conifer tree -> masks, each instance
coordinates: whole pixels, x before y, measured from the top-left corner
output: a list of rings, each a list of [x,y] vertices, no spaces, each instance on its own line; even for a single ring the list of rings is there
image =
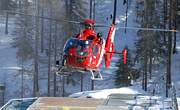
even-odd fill
[[[138,78],[139,77],[139,73],[136,69],[132,68],[134,67],[134,63],[133,59],[131,55],[131,51],[129,49],[127,45],[125,45],[125,49],[127,49],[126,63],[124,63],[124,60],[123,55],[120,55],[120,59],[116,62],[116,66],[119,68],[114,72],[116,73],[115,78],[115,85],[118,87],[126,86],[130,86],[131,84],[131,80],[134,79]]]

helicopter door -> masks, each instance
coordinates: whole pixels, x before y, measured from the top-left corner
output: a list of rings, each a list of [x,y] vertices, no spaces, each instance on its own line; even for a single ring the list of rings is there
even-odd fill
[[[95,45],[95,51],[94,55],[98,55],[98,45]]]
[[[94,44],[92,44],[91,53],[91,55],[94,55]]]
[[[99,46],[97,45],[94,46],[94,44],[91,46],[93,46],[91,50],[92,54],[91,52],[92,58],[92,65],[94,65],[94,66],[98,63],[99,57]]]

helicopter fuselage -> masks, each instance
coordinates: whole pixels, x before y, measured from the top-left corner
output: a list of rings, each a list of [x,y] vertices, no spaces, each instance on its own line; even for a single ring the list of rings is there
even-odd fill
[[[111,60],[114,54],[123,54],[124,56],[124,62],[126,62],[126,56],[127,50],[124,51],[124,53],[114,52],[114,42],[115,28],[116,26],[112,24],[110,27],[109,33],[106,40],[102,37],[102,33],[99,33],[95,34],[95,31],[94,26],[98,26],[94,21],[87,19],[84,22],[85,28],[83,28],[83,32],[76,35],[75,38],[71,38],[67,40],[65,45],[64,46],[62,55],[63,57],[62,63],[62,67],[58,69],[55,68],[54,70],[57,71],[57,74],[64,75],[63,73],[69,71],[71,72],[72,67],[73,68],[78,71],[83,72],[90,71],[92,75],[91,79],[92,78],[94,80],[103,80],[103,78],[101,74],[99,69],[102,63],[103,58],[104,58],[106,67],[109,67],[110,65]],[[94,73],[96,72],[100,77],[101,78],[96,78]]]
[[[84,29],[83,33],[76,35],[76,37],[74,38],[69,39],[64,47],[64,51],[63,55],[65,60],[66,60],[66,66],[69,67],[81,69],[87,70],[90,69],[99,69],[101,65],[103,57],[105,53],[105,41],[102,37],[101,39],[97,37],[98,36],[94,33],[94,29],[92,30]],[[87,49],[85,50],[83,49],[85,44],[83,43],[88,42]],[[100,43],[101,42],[103,43]]]
[[[85,51],[87,52],[83,52],[80,50],[79,52],[78,48],[80,48],[76,46],[70,49],[68,54],[67,56],[67,60],[66,65],[69,67],[77,68],[82,69],[99,69],[102,62],[103,56],[105,52],[104,53],[104,49],[105,45],[103,44],[99,44],[95,41],[92,41],[90,47]]]

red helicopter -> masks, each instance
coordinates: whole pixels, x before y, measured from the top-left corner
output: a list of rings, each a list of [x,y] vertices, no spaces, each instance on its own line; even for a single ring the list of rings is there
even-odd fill
[[[126,58],[127,50],[125,49],[123,53],[117,52],[114,51],[114,42],[115,28],[119,28],[136,29],[146,30],[165,31],[169,31],[178,32],[177,30],[173,30],[153,29],[143,28],[123,27],[116,27],[115,22],[115,21],[109,26],[97,24],[93,20],[89,19],[84,19],[83,18],[84,22],[77,22],[73,21],[61,20],[62,21],[74,23],[82,24],[86,27],[84,29],[83,27],[83,32],[76,35],[75,38],[71,38],[67,40],[65,45],[64,46],[63,53],[61,53],[62,57],[62,65],[59,64],[59,61],[56,61],[57,66],[52,68],[54,72],[55,71],[57,75],[60,75],[69,76],[74,72],[83,72],[83,73],[87,72],[91,72],[92,76],[91,79],[94,80],[104,80],[100,72],[100,67],[104,58],[106,67],[109,67],[110,65],[111,60],[114,54],[120,54],[124,56],[124,63],[126,63]],[[110,27],[109,34],[108,35],[106,40],[102,37],[102,33],[99,33],[95,34],[95,30],[94,27]],[[94,74],[97,73],[97,75]],[[98,77],[99,74],[99,79]]]
[[[101,74],[99,69],[102,63],[102,61],[104,58],[106,67],[109,67],[110,63],[111,60],[114,54],[120,54],[124,55],[124,63],[126,63],[126,58],[127,50],[125,49],[123,53],[115,52],[114,45],[114,38],[116,25],[112,24],[110,27],[109,33],[105,42],[105,40],[102,36],[102,34],[100,33],[95,34],[95,30],[94,27],[98,27],[102,25],[97,25],[95,24],[97,23],[90,19],[84,19],[84,22],[80,22],[86,27],[84,29],[83,27],[83,32],[76,35],[75,38],[71,38],[67,40],[65,45],[64,46],[63,53],[61,53],[62,57],[62,65],[59,65],[59,61],[56,61],[56,65],[57,63],[58,67],[53,67],[53,71],[55,71],[57,75],[64,75],[69,76],[70,74],[71,73],[76,71],[83,72],[83,73],[86,72],[90,71],[92,75],[91,79],[94,80],[103,80],[103,78]],[[95,77],[95,73],[100,76],[99,78]]]
[[[80,24],[84,25],[83,32],[76,35],[75,38],[71,38],[67,40],[62,53],[61,52],[62,58],[62,65],[60,65],[59,61],[56,61],[57,66],[53,67],[53,71],[55,71],[57,75],[62,75],[69,76],[74,72],[83,72],[83,73],[87,72],[91,72],[92,76],[91,79],[94,80],[104,80],[100,72],[100,67],[102,63],[103,58],[104,58],[106,67],[109,67],[112,58],[114,54],[119,54],[124,55],[124,63],[126,63],[126,58],[127,50],[125,49],[123,53],[117,52],[114,51],[114,42],[115,28],[120,28],[135,29],[146,30],[163,31],[180,32],[177,30],[160,29],[144,28],[124,27],[116,27],[115,23],[115,19],[113,19],[113,23],[109,26],[98,24],[92,20],[90,19],[84,19],[83,18],[84,22],[80,22],[64,20],[52,18],[38,16],[30,15],[23,13],[14,12],[10,11],[7,11],[6,29],[6,33],[7,33],[8,25],[8,13],[20,14],[23,15],[37,17],[45,19],[55,20],[60,21],[73,23]],[[94,27],[110,27],[109,33],[106,40],[102,37],[102,33],[99,33],[95,34],[95,31]],[[96,77],[95,73],[97,73]],[[99,78],[97,77],[99,74]]]

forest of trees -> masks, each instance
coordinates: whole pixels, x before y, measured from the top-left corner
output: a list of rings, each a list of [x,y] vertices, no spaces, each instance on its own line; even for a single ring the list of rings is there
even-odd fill
[[[22,69],[18,71],[18,73],[13,75],[15,82],[21,84],[21,87],[17,89],[14,94],[15,97],[22,97],[30,96],[34,97],[38,96],[65,96],[69,94],[64,90],[64,83],[74,85],[82,83],[82,79],[83,75],[75,75],[76,78],[59,77],[57,78],[55,73],[52,72],[51,68],[55,63],[56,60],[60,60],[57,53],[60,53],[66,40],[70,38],[79,33],[80,25],[69,23],[61,22],[54,20],[44,19],[32,16],[27,16],[20,14],[11,14],[14,18],[15,21],[14,28],[10,34],[13,36],[13,41],[11,44],[13,48],[17,48],[17,52],[16,56],[18,59],[18,64]],[[171,59],[172,53],[175,54],[177,53],[176,48],[176,33],[174,32],[151,31],[143,30],[137,31],[137,36],[136,40],[134,44],[136,48],[135,52],[128,51],[127,58],[127,64],[124,64],[121,57],[117,62],[116,66],[120,69],[116,70],[115,79],[115,85],[118,87],[127,86],[131,85],[129,80],[134,80],[142,75],[143,78],[142,85],[143,90],[147,90],[147,79],[153,77],[153,73],[157,70],[166,66],[167,70],[166,76],[167,89],[171,83]],[[87,9],[87,5],[90,4],[92,5],[93,0],[88,1],[84,0],[15,0],[0,0],[1,5],[0,9],[2,15],[4,10],[13,11],[33,15],[58,19],[62,19],[74,21],[78,21],[82,18],[87,18],[89,17],[88,13],[93,13]],[[133,20],[141,27],[151,28],[166,29],[174,30],[179,29],[180,22],[180,18],[177,13],[177,6],[178,0],[160,0],[162,1],[154,0],[136,0],[136,2],[134,1],[136,7],[135,12],[137,17]],[[43,86],[47,86],[47,91],[41,91],[41,87],[39,82],[44,82]],[[124,0],[124,4],[129,5],[132,0]],[[139,64],[142,65],[138,68],[134,68],[135,64]],[[63,88],[58,88],[56,84],[61,84]],[[16,80],[17,77],[21,77],[21,80]],[[133,59],[132,54],[136,54]],[[124,47],[129,50],[127,45]],[[90,16],[90,19],[95,19]],[[5,79],[3,84],[5,85]],[[5,91],[3,88],[3,94]]]
[[[39,96],[66,96],[69,94],[63,89],[65,84],[64,83],[75,85],[80,83],[79,81],[80,77],[76,79],[74,78],[60,77],[56,78],[56,74],[52,71],[51,67],[55,65],[55,61],[61,59],[57,56],[62,50],[64,44],[65,44],[66,40],[70,38],[79,33],[80,25],[70,23],[60,22],[55,20],[43,19],[36,17],[37,16],[59,19],[73,20],[76,21],[87,17],[87,10],[85,6],[89,4],[83,0],[78,0],[74,1],[68,0],[34,0],[33,2],[29,0],[3,0],[1,2],[2,6],[7,6],[1,9],[2,14],[4,14],[4,10],[12,11],[20,13],[25,13],[23,14],[18,14],[10,13],[9,16],[12,17],[13,15],[15,22],[15,26],[11,33],[10,33],[13,37],[13,41],[11,44],[13,48],[17,48],[17,52],[16,57],[19,59],[18,64],[22,69],[18,73],[13,75],[14,79],[14,83],[15,82],[22,86],[14,92],[14,97],[25,97],[30,96],[34,97]],[[47,92],[41,91],[40,82],[48,82],[42,85],[47,87]],[[58,88],[57,85],[58,83],[63,85],[62,88]],[[17,80],[17,77],[21,77],[21,80]],[[26,16],[28,15],[36,15],[32,16]],[[43,75],[47,73],[49,75]],[[5,32],[8,34],[8,31]]]
[[[141,30],[138,30],[140,31],[137,31],[137,37],[134,43],[134,44],[136,48],[134,55],[135,53],[135,58],[131,58],[132,62],[142,65],[138,68],[139,72],[141,69],[142,83],[142,89],[146,90],[147,92],[147,78],[151,79],[152,77],[157,75],[156,71],[159,69],[163,68],[167,68],[167,73],[162,74],[162,80],[165,74],[166,78],[166,96],[168,96],[168,89],[171,84],[171,63],[172,53],[177,55],[176,46],[176,36],[177,38],[176,32],[172,32],[168,31],[167,32],[163,31]],[[172,30],[179,30],[180,20],[178,13],[178,0],[165,0],[161,1],[155,0],[138,0],[134,3],[136,3],[135,9],[136,17],[134,20],[140,27],[145,28],[167,29]],[[116,66],[120,69],[116,71],[116,75],[115,77],[116,79],[115,84],[121,84],[124,86],[128,85],[127,84],[123,84],[124,82],[128,82],[128,80],[125,81],[121,79],[123,81],[119,82],[117,81],[120,81],[116,78],[122,77],[126,77],[127,80],[127,76],[124,76],[124,71],[123,73],[122,68],[124,68],[124,70],[128,70],[128,72],[132,72],[131,69],[126,69],[127,64],[123,64],[119,63],[121,61],[118,61]],[[128,64],[131,68],[133,67],[132,63]]]
[[[141,70],[143,70],[143,81],[142,88],[147,91],[147,77],[149,76],[150,80],[152,76],[151,74],[157,70],[165,66],[166,66],[167,70],[166,77],[166,95],[168,94],[168,90],[169,86],[171,83],[171,62],[172,52],[173,54],[177,53],[176,50],[176,32],[172,32],[152,31],[144,31],[140,30],[136,33],[139,38],[135,43],[136,49],[137,47],[135,61],[141,63]],[[137,1],[136,4],[136,10],[135,10],[137,17],[135,21],[142,27],[151,28],[165,29],[174,30],[178,29],[177,11],[177,6],[178,0],[173,1],[171,0],[158,1],[156,0],[147,0],[145,1]],[[174,42],[174,45],[171,43]],[[173,45],[173,49],[172,51],[172,47]]]

